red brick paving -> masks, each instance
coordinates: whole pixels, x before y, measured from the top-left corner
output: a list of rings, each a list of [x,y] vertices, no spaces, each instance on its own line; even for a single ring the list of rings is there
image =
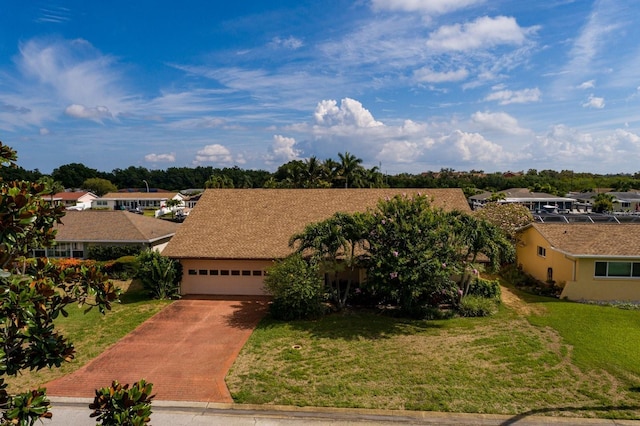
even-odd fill
[[[51,396],[79,397],[92,398],[95,394],[95,389],[110,385],[115,378],[121,383],[132,383],[141,379],[151,382],[157,400],[217,402],[233,402],[224,381],[226,374],[255,327],[266,312],[267,299],[250,297],[231,300],[213,299],[183,299],[174,302],[141,325],[103,353],[75,372],[46,384],[47,394]]]

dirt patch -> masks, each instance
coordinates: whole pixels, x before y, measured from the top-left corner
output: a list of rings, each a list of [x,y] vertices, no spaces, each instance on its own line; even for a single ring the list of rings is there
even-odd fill
[[[544,313],[544,309],[542,306],[529,304],[523,300],[509,288],[501,285],[501,297],[502,303],[506,306],[514,310],[518,314],[526,316],[534,314],[540,314]]]

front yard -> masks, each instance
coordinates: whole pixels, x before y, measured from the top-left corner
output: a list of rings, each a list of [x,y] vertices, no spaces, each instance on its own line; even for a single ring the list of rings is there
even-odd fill
[[[287,323],[264,320],[249,340],[227,378],[227,384],[237,403],[423,410],[482,413],[631,418],[640,418],[640,315],[640,311],[577,304],[530,296],[523,300],[514,289],[504,291],[506,304],[495,317],[430,321],[415,321],[395,319],[369,312],[350,312],[329,316],[317,321],[302,321]]]

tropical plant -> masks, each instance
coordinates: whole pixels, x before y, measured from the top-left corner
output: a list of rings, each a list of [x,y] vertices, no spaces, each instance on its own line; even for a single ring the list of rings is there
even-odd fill
[[[420,315],[425,306],[436,306],[444,302],[451,302],[456,296],[456,285],[452,278],[452,264],[458,256],[454,247],[449,244],[451,230],[441,210],[433,208],[425,195],[411,197],[397,194],[394,198],[380,201],[370,219],[368,241],[368,264],[367,287],[384,302],[397,304],[407,315]]]
[[[598,213],[609,212],[613,211],[613,203],[615,198],[612,194],[604,193],[600,193],[592,197],[594,199],[592,208],[594,212]]]
[[[337,170],[338,170],[338,174],[344,182],[344,187],[349,189],[349,183],[353,187],[361,183],[361,175],[360,171],[362,168],[361,164],[363,160],[347,152],[338,154],[340,161]]]
[[[181,265],[178,261],[162,255],[154,250],[148,249],[141,252],[138,256],[139,268],[136,276],[141,282],[143,286],[152,297],[158,299],[172,299],[180,297],[180,283],[182,276],[182,269]]]
[[[269,269],[265,281],[265,287],[273,298],[270,308],[270,312],[274,318],[284,320],[309,319],[320,317],[324,312],[324,287],[317,263],[313,261],[307,261],[298,252],[280,261]]]

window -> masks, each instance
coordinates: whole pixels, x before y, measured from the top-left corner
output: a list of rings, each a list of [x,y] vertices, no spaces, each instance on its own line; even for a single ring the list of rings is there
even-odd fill
[[[227,276],[229,275],[229,270],[220,270],[220,275]]]
[[[209,276],[210,275],[216,276],[219,275],[219,271],[217,270],[210,270],[209,272]]]
[[[624,262],[613,261],[609,262],[595,262],[595,277],[605,277],[622,278],[629,277],[640,278],[640,262]]]
[[[546,257],[546,248],[539,246],[537,248],[537,252],[538,256],[545,257]]]
[[[238,276],[240,275],[240,271],[238,270],[232,270],[231,273],[232,276]]]
[[[202,270],[199,270],[199,275],[206,275],[208,274],[208,270],[204,269],[200,269]]]
[[[242,276],[249,276],[251,275],[251,271],[247,270],[243,270],[242,272]]]
[[[260,270],[253,270],[252,273],[253,276],[260,276],[262,275],[262,271]]]
[[[197,275],[197,271],[194,269],[189,269],[188,272],[189,275]]]

